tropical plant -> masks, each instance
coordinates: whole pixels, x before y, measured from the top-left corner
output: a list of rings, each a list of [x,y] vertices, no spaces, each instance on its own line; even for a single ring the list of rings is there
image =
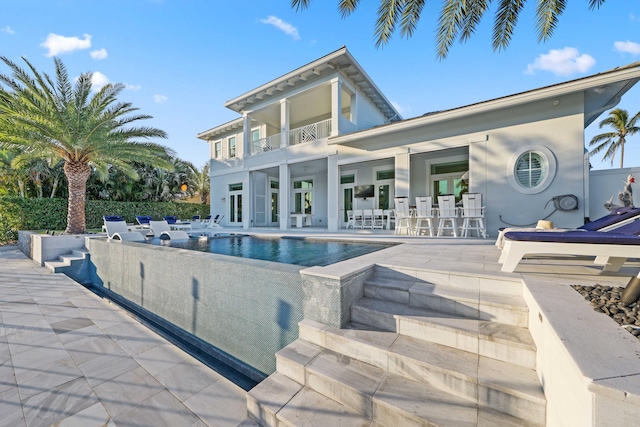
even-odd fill
[[[603,160],[610,159],[612,167],[616,153],[620,149],[620,168],[624,168],[624,147],[628,137],[640,131],[640,127],[635,125],[640,118],[640,111],[629,120],[629,113],[623,109],[617,108],[609,112],[609,116],[599,123],[600,130],[605,126],[611,126],[613,131],[597,135],[592,138],[589,145],[595,147],[590,152],[590,156],[604,151]]]
[[[461,43],[466,42],[474,33],[479,23],[491,4],[491,0],[444,0],[440,14],[436,38],[437,57],[441,59],[446,57],[454,41],[458,38]],[[411,38],[416,29],[425,5],[425,0],[380,0],[375,27],[376,47],[385,46],[399,25],[401,37]],[[525,0],[500,0],[495,14],[492,38],[492,46],[495,51],[504,50],[510,43],[519,15],[525,4]],[[536,9],[535,18],[538,41],[546,41],[551,37],[566,6],[567,0],[550,1],[536,0]],[[359,6],[359,0],[338,0],[338,9],[343,19],[348,16]],[[311,0],[291,0],[291,5],[296,11],[308,8]],[[588,0],[589,9],[599,8],[606,0]]]
[[[167,138],[165,131],[151,127],[128,127],[135,122],[152,117],[133,112],[138,110],[129,103],[117,102],[117,97],[124,88],[124,84],[108,84],[92,95],[92,72],[86,72],[79,75],[73,84],[61,59],[54,58],[55,80],[45,73],[39,73],[27,59],[22,58],[27,67],[27,71],[5,57],[0,58],[11,70],[12,75],[0,74],[0,149],[19,149],[18,161],[28,161],[39,158],[58,158],[64,160],[63,169],[68,182],[68,208],[66,234],[78,234],[86,231],[85,202],[87,181],[93,170],[106,171],[110,164],[133,179],[138,179],[136,169],[131,165],[135,161],[168,168],[173,167],[168,160],[173,153],[164,146],[147,141],[151,138]]]
[[[0,195],[17,195],[21,197],[25,197],[25,182],[27,178],[26,172],[15,165],[14,160],[18,154],[18,152],[12,150],[0,149]]]
[[[195,180],[195,185],[196,191],[199,195],[201,203],[206,205],[210,191],[210,176],[209,178],[210,165],[208,161],[197,173]]]

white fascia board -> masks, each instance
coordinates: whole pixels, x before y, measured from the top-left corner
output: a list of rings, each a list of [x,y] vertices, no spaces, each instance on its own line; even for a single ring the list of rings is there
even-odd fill
[[[344,55],[347,48],[343,47],[338,50],[297,69],[290,72],[278,78],[264,84],[252,90],[226,102],[225,107],[230,108],[234,104],[265,91],[272,87],[282,84],[286,84],[291,80],[298,77],[299,75],[311,72],[316,68],[326,65],[340,56]]]
[[[400,132],[441,122],[512,107],[523,104],[529,103],[595,88],[601,86],[626,80],[640,80],[640,66],[596,75],[590,77],[526,92],[466,106],[405,120],[401,122],[389,124],[349,134],[341,135],[329,138],[328,144],[332,145],[339,144],[345,144],[376,136],[382,136],[392,133]]]
[[[230,127],[234,128],[238,128],[239,123],[241,128],[243,125],[243,117],[241,117],[231,121],[215,127],[206,131],[200,133],[195,136],[200,139],[207,141],[211,138],[208,137],[219,135],[225,133],[225,128]]]

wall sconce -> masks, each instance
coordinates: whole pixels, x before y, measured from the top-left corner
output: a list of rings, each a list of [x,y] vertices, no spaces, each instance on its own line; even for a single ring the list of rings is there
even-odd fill
[[[223,203],[227,200],[225,199],[227,198],[223,197],[219,200]]]

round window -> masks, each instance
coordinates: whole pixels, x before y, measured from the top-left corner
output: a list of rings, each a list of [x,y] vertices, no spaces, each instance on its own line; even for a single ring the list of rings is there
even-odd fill
[[[509,163],[508,176],[509,181],[514,188],[518,191],[525,194],[536,194],[546,189],[551,183],[556,172],[556,165],[555,158],[548,148],[541,146],[524,147],[513,155]]]
[[[540,153],[534,152],[526,152],[517,159],[514,173],[517,181],[523,188],[533,188],[539,185],[546,174],[547,166],[545,160]]]

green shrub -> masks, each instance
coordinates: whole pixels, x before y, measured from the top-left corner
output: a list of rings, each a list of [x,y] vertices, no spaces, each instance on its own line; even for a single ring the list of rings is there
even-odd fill
[[[0,201],[0,243],[6,243],[13,240],[17,240],[18,230],[65,230],[67,222],[67,199],[34,198],[2,197]],[[149,215],[158,220],[167,215],[172,215],[182,219],[189,219],[194,215],[205,216],[209,214],[209,205],[187,203],[165,202],[120,202],[96,200],[88,200],[85,207],[86,223],[87,229],[101,229],[104,215],[120,215],[129,223],[136,223],[135,215]]]

